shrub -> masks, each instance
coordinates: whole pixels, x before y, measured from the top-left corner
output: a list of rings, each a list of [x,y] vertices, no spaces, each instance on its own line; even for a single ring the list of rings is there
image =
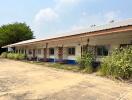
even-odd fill
[[[18,53],[14,53],[14,55],[13,59],[18,60],[19,60],[19,54]]]
[[[7,56],[7,58],[17,60],[24,60],[26,58],[25,54],[12,53],[8,53]]]
[[[2,58],[7,58],[7,52],[3,52],[1,55]]]
[[[24,60],[26,56],[23,54],[19,54],[18,56],[18,60]]]
[[[101,64],[101,68],[100,70],[101,74],[106,76],[110,76],[114,78],[123,79],[128,79],[132,78],[132,47],[126,47],[128,48],[124,48],[116,50],[113,51],[112,54],[104,58],[103,59],[103,63]]]
[[[12,53],[8,53],[7,56],[7,58],[12,59],[13,59],[13,54]]]
[[[93,57],[92,53],[88,52],[85,53],[80,57],[77,58],[77,61],[80,66],[80,69],[83,69],[84,72],[88,72],[89,73],[93,72],[92,61],[94,60]]]

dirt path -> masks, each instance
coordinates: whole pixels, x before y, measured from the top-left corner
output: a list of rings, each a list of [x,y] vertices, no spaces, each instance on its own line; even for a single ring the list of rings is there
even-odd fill
[[[108,79],[103,78],[91,75],[83,75],[78,73],[74,73],[61,70],[54,69],[46,67],[40,65],[36,65],[17,61],[6,60],[0,59],[0,100],[28,100],[26,99],[35,100],[132,100],[132,85],[125,84],[121,83],[117,83]]]

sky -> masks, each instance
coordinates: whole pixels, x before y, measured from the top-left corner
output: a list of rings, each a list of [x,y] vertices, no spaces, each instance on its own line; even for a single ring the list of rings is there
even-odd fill
[[[34,33],[35,38],[43,38],[48,36],[52,36],[66,32],[72,31],[84,28],[88,28],[92,25],[100,25],[108,23],[112,20],[118,21],[130,18],[132,18],[132,0],[0,0],[0,25],[17,22],[24,22],[28,24],[31,28]]]

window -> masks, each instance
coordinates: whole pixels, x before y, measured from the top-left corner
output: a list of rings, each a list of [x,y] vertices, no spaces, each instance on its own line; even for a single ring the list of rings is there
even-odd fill
[[[21,51],[22,55],[24,52],[24,50],[22,48]]]
[[[41,49],[38,49],[38,54],[41,54]]]
[[[32,50],[28,50],[28,54],[32,54]]]
[[[54,55],[54,48],[50,48],[49,50],[49,54],[52,55]]]
[[[25,54],[27,54],[26,49],[25,50]]]
[[[68,48],[68,54],[71,55],[75,55],[75,47],[71,47],[73,48]]]
[[[108,54],[108,46],[97,46],[97,56],[107,56]]]
[[[16,53],[18,53],[18,50],[16,50]]]
[[[132,44],[120,44],[120,48],[125,48],[131,46],[132,46]]]

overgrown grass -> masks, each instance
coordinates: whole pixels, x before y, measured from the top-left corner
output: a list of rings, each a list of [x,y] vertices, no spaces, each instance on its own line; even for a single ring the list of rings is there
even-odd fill
[[[78,65],[74,65],[62,64],[58,63],[44,62],[30,61],[29,63],[40,65],[44,65],[44,66],[53,68],[60,69],[67,70],[75,72],[81,72],[81,70],[79,66]]]
[[[40,65],[53,68],[66,70],[75,72],[84,73],[90,74],[94,72],[94,68],[91,66],[87,67],[82,69],[80,66],[81,65],[76,65],[62,64],[58,63],[44,62],[30,61],[25,61],[32,64],[35,64]]]
[[[75,65],[69,65],[56,63],[52,64],[51,63],[47,65],[49,66],[47,67],[51,67],[59,69],[70,70],[70,71],[79,72],[80,70],[79,66]]]
[[[67,70],[76,72],[87,73],[91,74],[91,73],[95,72],[95,68],[93,67],[92,66],[93,57],[92,53],[88,52],[85,53],[81,56],[83,57],[78,57],[77,59],[78,65],[70,65],[66,64],[54,63],[40,62],[32,61],[29,63],[34,63],[40,65],[45,65],[45,66],[54,68]]]

